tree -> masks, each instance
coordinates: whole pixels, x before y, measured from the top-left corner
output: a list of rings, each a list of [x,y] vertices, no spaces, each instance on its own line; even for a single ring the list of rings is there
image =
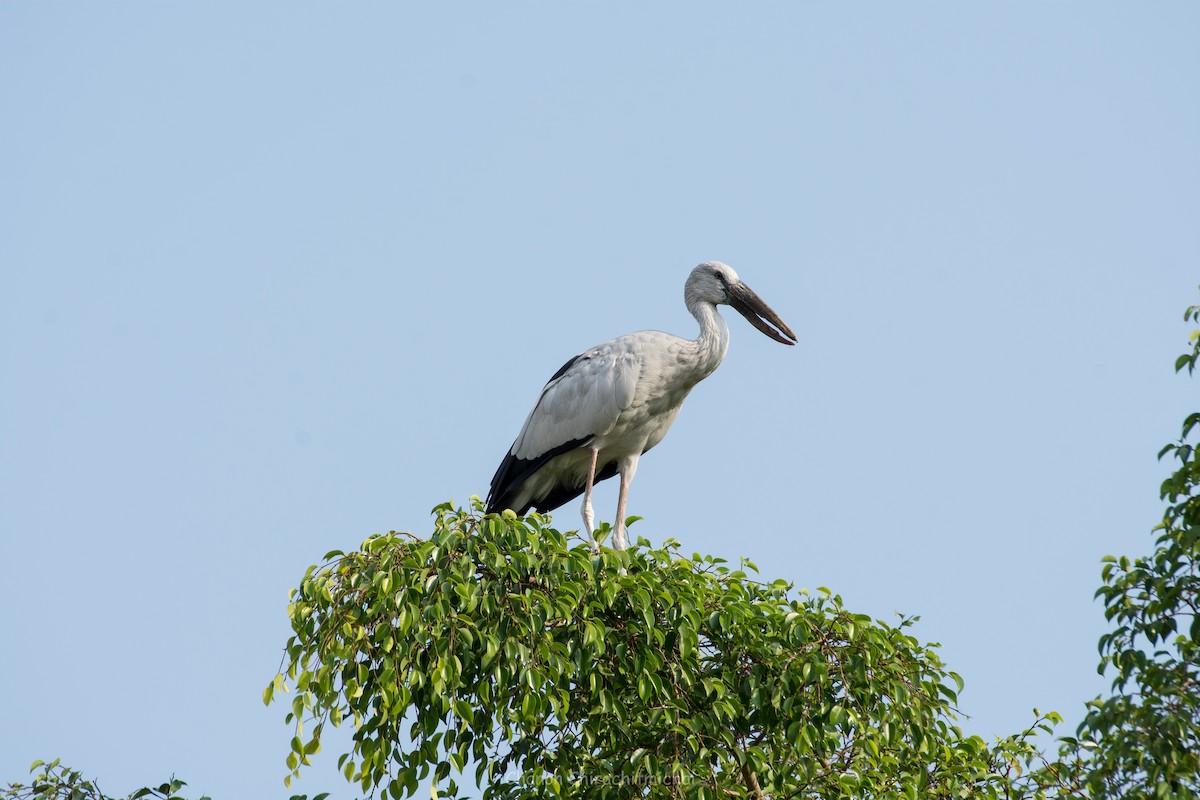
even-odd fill
[[[287,764],[294,776],[319,748],[325,724],[354,723],[353,750],[338,759],[345,774],[366,792],[411,797],[421,779],[432,775],[440,795],[457,796],[461,772],[470,771],[486,799],[540,796],[609,797],[915,797],[1007,796],[1018,759],[1032,756],[1019,736],[991,750],[980,737],[965,737],[956,725],[953,704],[962,680],[944,667],[933,649],[909,635],[909,618],[894,626],[848,611],[828,589],[811,596],[783,580],[755,581],[749,561],[736,570],[709,556],[683,557],[676,542],[593,554],[584,540],[549,527],[540,516],[482,515],[477,497],[472,511],[439,505],[433,533],[427,540],[396,532],[369,538],[357,553],[330,553],[324,565],[310,568],[288,606],[294,629],[283,668],[264,694],[268,704],[284,689],[294,689],[289,720],[298,725]]]
[[[84,778],[81,772],[62,765],[59,759],[48,762],[37,760],[31,766],[31,784],[12,783],[0,789],[0,797],[9,800],[115,800],[103,792],[96,781]],[[178,793],[186,783],[173,777],[156,787],[142,787],[127,795],[126,800],[184,800]],[[207,796],[198,800],[210,800]]]
[[[1167,505],[1152,555],[1138,559],[1106,557],[1097,596],[1104,600],[1106,618],[1116,626],[1099,640],[1101,674],[1114,674],[1111,697],[1093,699],[1075,737],[1064,739],[1060,769],[1069,769],[1095,798],[1200,798],[1200,495],[1200,468],[1194,434],[1200,427],[1199,411],[1185,418],[1179,440],[1162,448],[1159,458],[1171,457],[1178,463],[1174,473],[1163,482],[1160,493]],[[1191,349],[1176,360],[1176,371],[1194,372],[1200,358],[1200,332],[1191,332]],[[1185,321],[1200,322],[1200,306],[1191,306],[1185,313]]]

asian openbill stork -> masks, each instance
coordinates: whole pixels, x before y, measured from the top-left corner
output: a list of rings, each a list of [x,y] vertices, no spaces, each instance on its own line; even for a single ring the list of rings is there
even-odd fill
[[[782,344],[793,345],[797,339],[791,330],[769,306],[741,281],[732,267],[710,260],[694,267],[684,286],[685,305],[701,326],[699,336],[693,341],[658,331],[641,331],[610,340],[571,359],[550,378],[511,448],[493,477],[486,506],[487,513],[510,509],[523,516],[532,506],[541,512],[552,510],[583,493],[582,516],[589,535],[593,535],[592,487],[596,482],[621,475],[613,545],[624,550],[627,493],[642,454],[661,442],[690,390],[718,367],[728,350],[728,327],[716,308],[720,303],[732,306],[760,331]]]

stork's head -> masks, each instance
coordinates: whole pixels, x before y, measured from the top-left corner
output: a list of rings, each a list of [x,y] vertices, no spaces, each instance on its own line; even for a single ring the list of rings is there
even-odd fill
[[[740,280],[736,272],[726,264],[716,261],[706,261],[694,268],[685,285],[685,302],[690,309],[698,303],[728,304],[740,313],[756,328],[771,338],[784,344],[793,345],[797,339],[792,331],[762,299]]]

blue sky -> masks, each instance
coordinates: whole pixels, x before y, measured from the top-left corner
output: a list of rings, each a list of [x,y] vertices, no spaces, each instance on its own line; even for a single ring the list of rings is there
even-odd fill
[[[1196,385],[1172,373],[1200,278],[1200,6],[1186,2],[939,3],[359,4],[8,3],[0,7],[0,485],[0,628],[6,707],[0,734],[0,782],[23,778],[32,759],[60,756],[120,794],[173,772],[215,798],[279,796],[289,731],[259,700],[287,639],[286,592],[321,555],[387,529],[426,531],[434,504],[481,494],[546,379],[572,354],[615,335],[648,327],[694,336],[681,288],[690,267],[704,259],[726,260],[797,331],[799,346],[784,349],[729,313],[732,343],[725,365],[694,391],[665,443],[643,459],[629,500],[638,535],[761,565],[764,576],[834,589],[856,612],[920,614],[918,630],[966,680],[964,728],[989,738],[1022,728],[1035,704],[1077,722],[1085,700],[1106,689],[1095,670],[1103,610],[1092,599],[1103,554],[1148,552],[1165,467],[1154,456],[1194,406]],[[331,744],[297,790],[350,798]],[[616,488],[606,484],[596,497],[599,518],[611,520]],[[555,517],[575,529],[574,503]]]

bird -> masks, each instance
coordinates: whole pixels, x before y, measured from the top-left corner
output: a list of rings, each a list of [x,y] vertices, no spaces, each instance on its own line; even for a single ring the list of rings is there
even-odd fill
[[[728,350],[729,330],[716,306],[730,305],[760,331],[781,344],[794,345],[798,339],[784,321],[723,262],[706,261],[693,268],[684,285],[684,304],[700,325],[699,337],[690,340],[655,330],[635,332],[604,342],[570,359],[548,380],[516,439],[493,475],[484,513],[551,511],[583,494],[581,513],[593,550],[597,550],[591,497],[594,484],[619,475],[618,503],[613,538],[613,549],[626,549],[626,511],[629,487],[637,470],[640,456],[662,441],[690,391],[720,365]]]

